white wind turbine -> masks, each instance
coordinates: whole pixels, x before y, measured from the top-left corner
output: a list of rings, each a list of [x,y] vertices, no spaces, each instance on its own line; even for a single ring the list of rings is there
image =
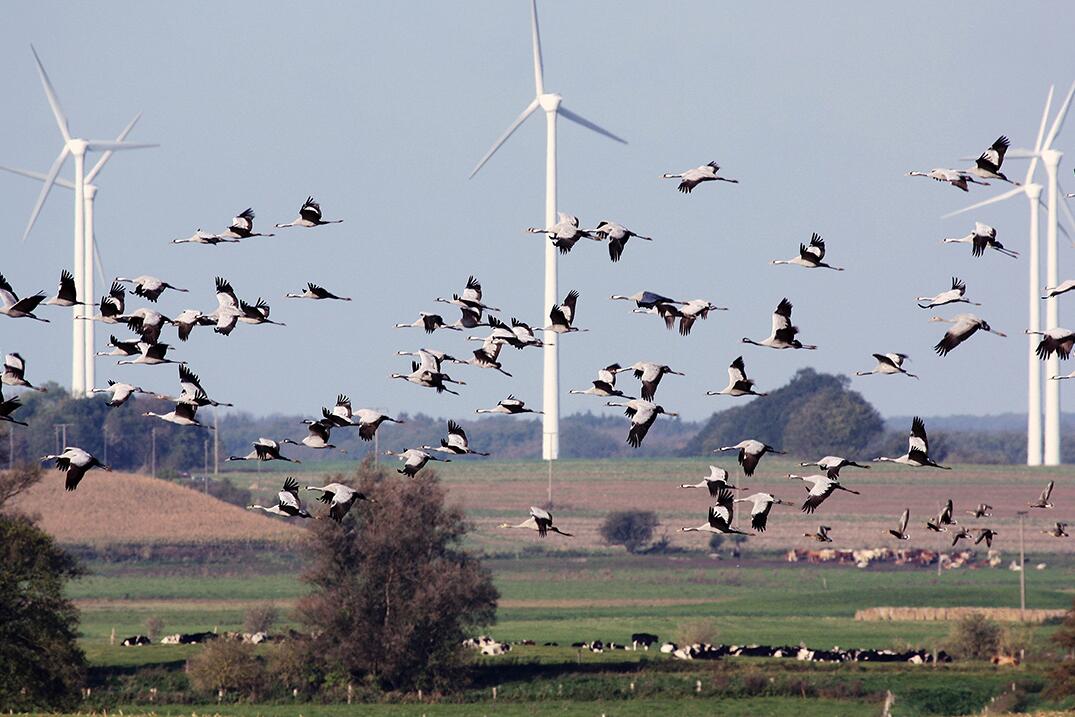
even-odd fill
[[[86,232],[87,178],[85,171],[85,156],[87,152],[103,152],[103,156],[91,172],[90,181],[115,150],[150,148],[158,146],[153,144],[133,144],[122,141],[84,139],[73,137],[55,91],[35,49],[31,46],[37,67],[48,101],[64,142],[63,148],[43,180],[43,184],[23,236],[23,242],[28,237],[68,155],[74,158],[75,174],[72,186],[75,195],[74,228],[74,262],[73,270],[76,292],[87,305],[73,306],[72,338],[73,342],[71,393],[76,396],[89,396],[92,387],[94,345],[88,340],[93,338],[93,321],[78,321],[77,317],[90,315],[93,298],[93,237]],[[124,132],[129,132],[133,125],[133,121]],[[90,193],[91,197],[95,192],[95,187]]]
[[[545,92],[543,80],[543,66],[536,5],[536,0],[531,0],[532,41],[535,89],[535,97],[515,120],[496,141],[470,174],[472,178],[526,119],[540,107],[546,114],[547,133],[545,227],[551,227],[557,222],[557,178],[556,129],[557,116],[562,117],[620,143],[627,144],[623,139],[564,107],[560,94]],[[559,457],[559,393],[558,370],[558,336],[550,332],[544,340],[543,407],[543,459],[551,461]],[[551,309],[558,302],[557,275],[557,248],[550,242],[545,240],[545,289],[542,315],[547,318]]]
[[[86,263],[84,270],[85,296],[79,295],[79,299],[93,306],[95,298],[92,273],[87,269],[90,258],[95,262],[98,276],[103,283],[107,284],[99,252],[95,241],[94,220],[94,202],[98,187],[93,182],[112,155],[112,151],[105,151],[92,169],[86,175],[84,184],[86,245],[88,249],[85,254]],[[95,386],[95,338],[93,321],[81,322],[84,327],[84,361],[87,392]],[[46,183],[48,176],[43,173],[0,165],[0,170]],[[116,142],[123,141],[141,117],[139,113],[117,137]],[[58,177],[54,179],[54,185],[73,191],[76,184],[65,179]]]
[[[1040,158],[1046,169],[1048,183],[1046,269],[1046,283],[1050,286],[1058,285],[1057,207],[1060,203],[1071,223],[1075,224],[1066,206],[1062,204],[1058,194],[1057,169],[1063,153],[1051,147],[1061,128],[1075,92],[1073,83],[1046,136],[1045,131],[1055,87],[1050,87],[1033,150],[1018,149],[1006,152],[1006,158],[1029,158],[1030,162],[1024,184],[983,201],[945,215],[945,219],[1023,194],[1027,197],[1030,209],[1029,256],[1029,331],[1040,331],[1040,293],[1043,287],[1040,278],[1039,215],[1042,186],[1032,182],[1037,163]],[[1046,381],[1045,402],[1044,461],[1042,448],[1041,363],[1035,354],[1037,339],[1030,334],[1028,344],[1028,400],[1027,465],[1060,465],[1060,410],[1059,381]],[[1058,327],[1058,306],[1056,297],[1046,300],[1046,328]],[[1059,375],[1059,360],[1055,354],[1046,361],[1046,369],[1050,376]]]

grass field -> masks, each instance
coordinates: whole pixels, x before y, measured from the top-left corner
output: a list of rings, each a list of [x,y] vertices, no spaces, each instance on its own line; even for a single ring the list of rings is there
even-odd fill
[[[863,648],[943,647],[951,625],[931,622],[857,622],[857,609],[882,606],[943,607],[1018,607],[1019,576],[1005,567],[1017,554],[1017,507],[1036,497],[1049,474],[1057,479],[1056,505],[1075,505],[1075,477],[1008,467],[959,467],[950,473],[890,470],[847,471],[844,480],[863,495],[835,496],[812,518],[793,508],[774,509],[768,532],[748,540],[741,563],[707,554],[707,537],[681,533],[678,526],[702,523],[709,498],[703,491],[679,489],[678,483],[699,481],[709,462],[694,460],[636,461],[562,461],[555,466],[553,504],[558,523],[579,536],[572,540],[497,529],[497,523],[521,521],[530,505],[545,504],[548,475],[545,463],[456,461],[439,471],[452,499],[462,503],[475,526],[470,546],[485,553],[501,594],[497,624],[483,631],[503,641],[534,640],[539,646],[517,646],[506,656],[481,659],[483,687],[466,692],[470,705],[363,705],[153,706],[158,714],[329,715],[340,713],[380,715],[635,715],[661,713],[689,715],[877,715],[885,688],[897,694],[895,716],[931,715],[930,700],[947,705],[939,715],[973,711],[1018,679],[1040,686],[1042,665],[1014,672],[958,665],[936,670],[892,665],[888,671],[733,658],[720,668],[679,663],[653,651],[592,653],[571,648],[571,642],[596,640],[629,643],[631,632],[655,632],[663,640],[675,639],[686,624],[706,620],[713,641],[731,644],[798,644]],[[269,602],[281,609],[282,626],[297,624],[292,609],[306,589],[302,582],[301,527],[218,503],[184,487],[165,485],[164,501],[132,500],[146,515],[112,531],[117,514],[70,518],[82,493],[36,502],[46,527],[62,525],[64,542],[158,546],[155,551],[128,550],[120,561],[91,560],[89,575],[68,590],[82,611],[82,644],[99,674],[174,674],[200,646],[118,647],[109,641],[144,632],[147,617],[163,619],[165,633],[241,629],[246,610]],[[941,547],[920,524],[949,495],[960,512],[983,500],[996,506],[996,517],[982,523],[1000,530],[1001,568],[936,571],[908,566],[875,565],[867,569],[785,562],[787,548],[813,546],[800,536],[822,520],[833,527],[834,547],[895,547],[884,532],[904,505],[912,509],[912,547]],[[1075,596],[1075,541],[1053,540],[1037,531],[1063,516],[1059,510],[1030,516],[1026,531],[1028,562],[1047,565],[1026,575],[1028,608],[1068,608]],[[672,546],[686,552],[632,556],[602,543],[596,529],[606,511],[631,508],[655,509]],[[802,486],[785,478],[799,466],[766,458],[758,475],[743,484],[800,501]],[[226,474],[238,484],[252,487],[258,499],[271,498],[284,473],[264,471]],[[764,690],[766,679],[779,686],[801,677],[814,692],[806,700]],[[215,546],[212,560],[160,550],[173,542]],[[1032,652],[1045,648],[1054,625],[1021,629]],[[265,547],[228,552],[248,529]],[[159,482],[137,478],[135,496],[158,495]],[[484,692],[490,679],[500,680],[500,697],[494,704]],[[200,515],[190,528],[167,514]],[[301,484],[322,479],[321,471],[298,475]],[[740,683],[753,684],[750,700],[739,695]],[[704,684],[702,697],[692,694],[696,679]],[[634,680],[639,693],[625,692]]]
[[[580,702],[551,700],[539,703],[462,704],[334,705],[190,705],[154,708],[152,713],[141,712],[143,706],[122,706],[118,708],[128,717],[148,717],[152,715],[186,717],[196,714],[208,717],[215,715],[242,717],[367,717],[600,717],[650,717],[657,714],[684,717],[778,717],[873,717],[879,714],[879,706],[861,702],[822,699],[809,701],[793,698],[760,697],[748,699],[712,699],[648,700]]]

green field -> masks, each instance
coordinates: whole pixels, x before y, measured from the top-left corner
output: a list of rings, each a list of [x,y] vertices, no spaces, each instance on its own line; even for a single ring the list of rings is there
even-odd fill
[[[856,622],[855,611],[873,607],[1019,607],[1019,574],[1006,569],[1016,535],[1014,517],[999,511],[995,521],[1005,537],[1002,566],[946,570],[879,564],[866,568],[786,562],[787,547],[812,547],[796,538],[809,523],[795,508],[774,515],[772,530],[748,542],[742,563],[708,554],[707,541],[684,540],[676,527],[709,501],[702,492],[678,490],[678,481],[696,481],[709,461],[685,460],[639,461],[567,461],[555,466],[554,503],[558,521],[581,534],[576,540],[539,540],[533,535],[496,530],[496,522],[525,514],[526,506],[541,503],[548,483],[544,463],[456,462],[440,472],[452,499],[463,503],[476,528],[469,545],[484,553],[501,595],[496,624],[481,631],[503,641],[534,640],[535,646],[516,645],[507,655],[475,659],[475,683],[432,703],[414,704],[415,695],[388,695],[385,704],[165,704],[151,705],[156,714],[317,715],[649,715],[878,715],[887,689],[895,695],[894,715],[971,714],[1016,684],[1020,709],[1039,708],[1052,624],[1016,629],[1031,659],[1017,670],[960,662],[936,668],[904,665],[826,665],[760,658],[732,658],[716,662],[681,662],[655,650],[591,652],[570,647],[573,642],[599,640],[629,643],[632,632],[655,632],[663,642],[702,622],[711,642],[853,648],[944,648],[951,625],[944,622]],[[300,626],[293,609],[305,592],[301,546],[229,554],[218,544],[211,560],[178,551],[157,559],[90,559],[88,576],[71,584],[68,592],[82,610],[82,644],[92,664],[91,681],[106,692],[95,704],[129,712],[146,711],[150,685],[185,703],[183,665],[201,646],[119,647],[121,638],[144,632],[148,617],[163,619],[164,633],[241,630],[247,609],[270,602],[281,610],[280,628]],[[951,491],[964,508],[979,494],[1005,505],[1039,484],[1044,474],[1005,467],[962,467],[948,475],[900,472],[900,491],[893,497],[894,472],[860,471],[846,478],[864,491],[859,501],[845,500],[824,516],[839,537],[857,535],[867,545],[885,546],[882,526],[905,492],[928,506]],[[636,556],[601,544],[595,528],[605,511],[629,506],[653,507],[674,539],[672,552]],[[1027,562],[1046,566],[1026,573],[1028,608],[1065,609],[1075,597],[1075,556],[1067,542],[1037,538]],[[236,483],[271,495],[280,475],[267,472],[229,474]],[[787,491],[790,462],[773,461],[753,482]],[[936,547],[936,541],[918,527],[912,547]],[[1061,477],[1057,491],[1075,488],[1072,478]]]

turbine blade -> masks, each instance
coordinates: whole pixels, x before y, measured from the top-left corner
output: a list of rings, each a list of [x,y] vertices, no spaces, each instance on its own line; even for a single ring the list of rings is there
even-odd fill
[[[1065,193],[1058,180],[1058,205],[1073,232],[1075,232],[1075,217],[1068,206]],[[1066,232],[1061,224],[1058,223],[1058,229],[1066,234],[1070,240],[1072,235]]]
[[[567,109],[561,104],[558,109],[560,115],[569,120],[620,143],[627,144],[626,140],[623,139],[594,123]]]
[[[1008,151],[1005,155],[1005,159],[1030,159],[1039,157],[1039,153],[1037,151],[1023,148],[1016,148]]]
[[[0,170],[21,176],[37,180],[42,182],[47,181],[48,175],[43,173],[4,166],[0,164]],[[69,189],[74,189],[74,184],[66,179],[57,177],[54,181],[56,185]]]
[[[1075,94],[1075,83],[1073,83],[1056,117],[1044,142],[1043,147],[1047,149],[1051,148],[1052,144],[1062,127],[1071,103],[1072,99]]]
[[[476,174],[501,146],[531,114],[538,108],[539,104],[538,100],[536,96],[524,110],[496,141],[492,147],[482,158],[471,173],[468,178],[472,178]]]
[[[544,95],[543,80],[543,61],[541,49],[540,35],[536,5],[536,0],[531,0],[532,38],[532,42],[534,69],[536,96]]]
[[[107,287],[109,283],[105,276],[103,269],[103,264],[98,247],[98,243],[95,235],[93,243],[93,250],[95,263],[101,285]],[[88,301],[92,302],[93,298],[92,296]]]
[[[69,131],[67,119],[62,110],[57,96],[49,78],[35,49],[31,43],[31,50],[34,56],[41,80],[50,106],[65,142],[70,141],[71,137]]]
[[[1001,194],[996,195],[990,198],[961,209],[946,214],[941,218],[948,218],[971,211],[978,209],[985,206],[1000,202],[1025,191],[1022,186],[1017,186]]]
[[[1040,153],[1046,124],[1054,93],[1055,85],[1050,86],[1039,127],[1039,129],[1035,143],[1035,155]],[[1038,157],[1035,156],[1030,163],[1024,184],[1029,184],[1032,180],[1033,175],[1037,165]]]
[[[112,151],[106,151],[86,176],[85,181],[88,183],[92,183],[97,174],[101,171],[112,155]],[[120,142],[124,141],[141,117],[141,112],[139,112],[117,137],[115,141]]]
[[[26,240],[35,223],[38,216],[56,179],[56,178],[64,163],[68,154],[68,150],[66,144],[59,155],[51,167],[49,172],[43,181],[44,183],[39,194],[23,236],[22,241]]]
[[[111,151],[152,148],[156,148],[160,146],[159,144],[138,144],[105,140],[87,140],[87,150],[102,152]]]

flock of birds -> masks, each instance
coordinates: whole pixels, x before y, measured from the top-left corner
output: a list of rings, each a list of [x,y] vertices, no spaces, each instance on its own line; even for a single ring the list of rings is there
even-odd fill
[[[178,340],[185,343],[199,326],[227,336],[239,325],[276,324],[267,301],[241,299],[227,278],[215,278],[216,308],[208,312],[187,307],[172,318],[151,307],[167,292],[190,294],[190,290],[148,274],[115,279],[93,316],[79,317],[129,329],[131,338],[109,337],[109,351],[97,354],[121,357],[117,365],[178,365],[180,390],[176,397],[150,392],[133,383],[115,380],[93,392],[108,393],[108,406],[119,407],[140,393],[174,402],[171,412],[142,414],[184,427],[204,427],[196,415],[202,406],[231,406],[210,398],[198,376],[182,361],[168,357],[173,345],[161,341],[166,327],[175,327]],[[589,331],[576,325],[581,292],[572,289],[549,313],[543,326],[498,318],[499,309],[485,302],[481,283],[472,275],[459,293],[433,299],[460,312],[452,322],[442,312],[422,311],[414,321],[394,324],[397,329],[418,328],[426,333],[483,331],[465,338],[481,345],[456,357],[439,349],[423,348],[396,353],[411,357],[410,370],[389,376],[440,393],[458,394],[454,387],[467,385],[446,373],[447,366],[460,365],[492,370],[511,377],[502,360],[505,346],[518,351],[545,346],[541,333],[568,334]],[[613,363],[599,369],[590,387],[569,392],[607,399],[606,405],[623,408],[629,424],[626,442],[639,447],[660,415],[677,416],[654,400],[663,377],[685,375],[664,364],[641,360],[629,365]],[[341,393],[332,408],[322,407],[321,416],[304,420],[306,435],[299,440],[259,438],[248,455],[228,457],[230,461],[300,461],[281,454],[287,444],[318,450],[337,448],[331,442],[332,431],[357,427],[360,438],[370,442],[383,422],[403,422],[372,408],[353,409],[349,398]],[[705,487],[713,500],[705,523],[682,531],[736,534],[735,503],[749,503],[751,529],[764,532],[772,507],[791,503],[761,491],[739,499],[726,471],[713,466],[709,476],[684,488]],[[560,212],[554,226],[527,230],[544,236],[565,256],[583,239],[607,242],[611,261],[619,262],[630,239],[654,241],[614,221],[602,220],[592,229],[585,229],[577,216]],[[706,299],[674,299],[646,289],[630,295],[612,295],[609,300],[633,302],[633,313],[657,315],[669,329],[686,336],[712,312],[729,310]],[[437,446],[423,445],[385,453],[401,460],[400,474],[415,477],[431,461],[450,461],[452,456],[489,454],[472,449],[464,429],[453,420]],[[41,304],[62,307],[83,305],[70,272],[63,270],[55,297],[40,292],[20,299],[6,279],[0,275],[0,315],[49,322],[35,314]],[[1003,135],[967,170],[938,169],[908,174],[929,177],[967,191],[970,184],[987,185],[987,180],[1011,181],[1000,171],[1009,142]],[[802,512],[813,514],[834,492],[860,493],[841,484],[840,469],[870,467],[838,456],[801,464],[820,467],[824,474],[787,476],[806,485]],[[768,337],[742,339],[742,343],[777,350],[815,350],[818,346],[803,343],[792,320],[793,303],[784,297],[773,310]],[[962,313],[950,318],[934,316],[930,320],[952,324],[933,348],[944,357],[978,332],[1005,335],[974,314]],[[255,213],[248,207],[219,234],[199,230],[172,243],[214,245],[274,235],[254,231]],[[45,458],[66,474],[66,490],[74,490],[90,469],[111,469],[81,448],[72,446]],[[874,459],[916,468],[945,468],[931,458],[923,420],[914,418],[906,454]],[[339,522],[357,501],[373,499],[344,484],[305,487],[328,505],[328,517]],[[967,236],[943,239],[945,243],[970,244],[973,257],[982,257],[988,249],[1015,259],[1019,254],[998,243],[996,229],[978,222]],[[300,497],[298,481],[288,476],[273,505],[249,508],[287,517],[312,518]],[[844,271],[826,262],[826,241],[815,232],[793,258],[772,260],[771,264]],[[662,178],[679,180],[678,189],[686,195],[707,182],[739,183],[720,174],[719,164],[712,162],[683,172],[662,174]],[[761,396],[740,355],[727,367],[728,385],[706,395]],[[1043,360],[1055,353],[1066,360],[1075,344],[1075,331],[1053,329],[1042,333],[1037,353]],[[762,442],[749,439],[717,451],[736,450],[745,477],[752,476],[764,454],[781,452]],[[930,309],[962,303],[980,306],[966,297],[966,283],[954,277],[950,288],[934,296],[917,297],[919,308]],[[891,351],[873,354],[876,366],[859,374],[918,376],[904,369],[908,354]],[[25,379],[26,363],[18,352],[6,355],[1,385],[40,390]],[[542,538],[552,531],[565,536],[546,509],[532,507],[525,522],[501,527],[535,530]],[[312,228],[343,221],[324,219],[319,204],[309,196],[294,221],[274,226]],[[478,414],[513,415],[537,412],[511,393],[492,407],[476,409]],[[311,281],[302,289],[285,295],[290,299],[351,301]],[[929,531],[942,532],[955,525],[951,499],[937,517],[925,523]],[[18,397],[0,396],[0,421],[20,423],[13,415],[20,405]],[[627,371],[638,381],[638,398],[617,387],[617,377]],[[909,509],[903,512],[890,534],[898,540],[908,540]],[[1052,481],[1032,508],[1050,509]],[[1075,289],[1074,279],[1045,291],[1051,297]],[[975,541],[991,544],[998,531],[982,527]],[[830,543],[830,528],[822,525],[809,538]],[[129,309],[126,284],[133,295],[151,304]],[[1057,522],[1050,535],[1066,538],[1065,523]],[[989,517],[991,507],[982,503],[974,513],[976,518]],[[972,534],[960,525],[952,545]]]

